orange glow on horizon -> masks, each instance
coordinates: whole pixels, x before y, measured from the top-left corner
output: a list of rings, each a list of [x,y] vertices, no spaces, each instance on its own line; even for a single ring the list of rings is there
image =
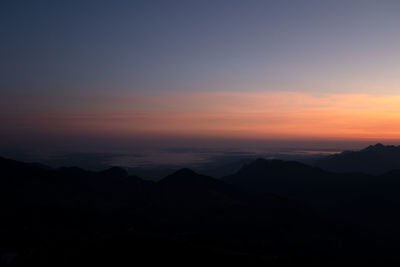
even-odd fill
[[[349,139],[366,140],[370,139],[389,140],[400,140],[400,96],[380,96],[353,94],[314,95],[301,93],[249,93],[227,92],[211,92],[206,93],[153,96],[129,96],[121,98],[111,98],[113,108],[106,110],[101,108],[102,99],[97,99],[99,106],[85,112],[61,111],[46,114],[42,113],[32,114],[30,118],[23,118],[25,127],[42,125],[42,129],[48,131],[48,125],[52,125],[53,131],[67,133],[88,135],[95,134],[118,136],[139,136],[143,135],[205,137],[248,138],[267,139],[310,139],[314,138],[323,139]]]

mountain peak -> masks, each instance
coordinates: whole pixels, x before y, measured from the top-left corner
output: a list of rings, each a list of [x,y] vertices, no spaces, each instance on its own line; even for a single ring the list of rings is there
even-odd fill
[[[120,167],[115,167],[115,166],[101,172],[102,175],[110,177],[124,177],[128,176],[128,174],[126,170]]]
[[[291,195],[292,185],[301,186],[303,187],[305,192],[309,188],[312,188],[308,186],[321,179],[319,177],[328,177],[332,174],[328,173],[312,166],[293,161],[274,160],[264,159],[258,159],[242,167],[239,171],[232,175],[225,177],[224,180],[240,187],[250,192],[258,194],[275,191],[281,193],[286,196],[293,197],[295,195]]]
[[[381,143],[374,144],[376,145],[371,145],[359,151],[350,151],[328,156],[319,160],[316,165],[323,169],[335,172],[359,172],[377,175],[396,169],[400,169],[400,146],[392,145],[385,145]]]
[[[312,167],[308,166],[298,162],[291,161],[287,161],[276,159],[267,159],[259,158],[255,160],[254,161],[244,165],[239,171],[239,172],[254,171],[267,171],[265,170],[272,171],[278,170],[281,171],[286,171],[294,168],[297,169],[307,169]]]
[[[255,167],[269,165],[274,165],[283,163],[283,161],[278,159],[271,159],[257,158],[257,159],[247,164],[245,164],[245,167]]]
[[[157,183],[164,187],[184,188],[185,190],[189,188],[194,188],[199,191],[201,188],[207,188],[207,190],[211,188],[217,188],[226,186],[224,182],[220,180],[213,178],[209,176],[199,174],[189,169],[185,168],[179,170],[172,174],[164,178]]]
[[[203,176],[198,174],[192,170],[187,168],[184,168],[179,170],[159,181],[160,184],[172,183],[185,184],[192,183],[199,180],[202,180]]]
[[[371,145],[367,147],[364,149],[362,150],[366,151],[377,150],[385,148],[386,146],[381,143],[378,143],[374,145]]]
[[[184,168],[177,170],[177,171],[170,175],[171,176],[191,176],[198,175],[197,173],[192,170],[188,168]]]

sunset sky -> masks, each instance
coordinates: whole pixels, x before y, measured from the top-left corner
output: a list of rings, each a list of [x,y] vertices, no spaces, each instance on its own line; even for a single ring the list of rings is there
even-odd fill
[[[106,138],[111,143],[117,140],[137,140],[144,138],[152,140],[203,139],[274,140],[365,141],[400,142],[400,1],[391,0],[301,1],[204,0],[200,1],[148,1],[25,1],[5,0],[0,2],[0,93],[1,145],[27,144],[39,141],[44,144],[49,140],[61,140],[67,144],[79,139],[85,140]]]

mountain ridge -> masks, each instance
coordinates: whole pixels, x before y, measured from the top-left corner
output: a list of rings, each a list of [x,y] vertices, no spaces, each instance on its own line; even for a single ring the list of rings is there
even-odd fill
[[[325,170],[342,173],[349,172],[360,172],[375,175],[380,175],[396,169],[400,169],[400,146],[388,145],[384,145],[380,143],[374,144],[358,151],[344,151],[344,152],[327,156],[319,160],[314,165]]]
[[[204,244],[217,252],[220,246],[232,252],[233,257],[251,251],[251,258],[260,258],[262,263],[277,266],[294,266],[284,261],[301,263],[296,265],[309,266],[310,258],[316,262],[310,266],[335,266],[346,261],[350,267],[362,261],[364,266],[377,266],[376,260],[388,257],[393,260],[397,260],[394,255],[388,255],[386,247],[393,249],[400,240],[400,233],[397,229],[400,222],[396,207],[400,207],[400,172],[396,170],[380,176],[361,174],[344,174],[328,172],[316,167],[293,161],[258,159],[242,166],[236,173],[221,180],[197,173],[189,169],[181,169],[157,182],[146,181],[136,176],[126,176],[125,170],[115,167],[99,172],[86,171],[79,168],[68,168],[50,169],[17,161],[0,159],[0,204],[3,218],[0,222],[0,233],[5,241],[0,241],[0,254],[8,242],[14,242],[19,255],[16,260],[31,263],[40,261],[41,256],[33,259],[22,251],[40,251],[43,246],[52,251],[53,247],[68,254],[64,242],[50,237],[55,233],[71,232],[82,240],[82,234],[86,233],[98,240],[98,233],[106,233],[129,248],[129,242],[125,241],[133,233],[145,233],[145,240],[151,240],[152,234],[171,234],[174,240],[182,237],[190,244]],[[107,245],[98,245],[99,260],[111,250]],[[218,253],[207,256],[209,261],[217,257],[229,260]],[[377,245],[371,236],[377,236],[385,245]],[[45,244],[38,242],[45,235]],[[202,255],[202,251],[195,251],[194,255]],[[166,246],[167,253],[174,253]],[[45,254],[49,261],[52,254]],[[361,259],[366,252],[370,256]],[[111,255],[120,255],[117,250]],[[30,234],[25,236],[26,228]],[[17,237],[11,233],[19,233]]]

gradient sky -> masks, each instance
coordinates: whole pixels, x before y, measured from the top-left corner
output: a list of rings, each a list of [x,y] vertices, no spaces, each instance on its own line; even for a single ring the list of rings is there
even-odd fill
[[[71,141],[77,139],[108,138],[108,140],[149,138],[156,140],[170,140],[182,138],[282,140],[371,140],[395,142],[400,140],[400,2],[394,0],[280,1],[225,0],[145,1],[39,1],[2,0],[0,4],[0,116],[2,145],[27,144],[40,141],[45,144],[48,139]]]

